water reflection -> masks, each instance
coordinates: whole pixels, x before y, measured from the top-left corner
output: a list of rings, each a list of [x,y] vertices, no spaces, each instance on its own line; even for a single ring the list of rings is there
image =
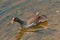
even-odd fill
[[[16,40],[20,40],[22,36],[23,36],[25,32],[32,32],[41,33],[45,31],[43,31],[44,29],[43,28],[48,25],[48,22],[46,20],[45,22],[37,24],[36,26],[26,29],[25,28],[21,28],[20,31],[16,37]],[[42,25],[43,25],[43,26],[42,27]]]

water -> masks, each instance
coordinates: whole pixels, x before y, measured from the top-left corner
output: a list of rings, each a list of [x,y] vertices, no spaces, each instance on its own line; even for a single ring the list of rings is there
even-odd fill
[[[9,1],[5,0],[3,1],[1,0],[0,3],[0,40],[15,40],[16,39],[16,35],[18,39],[23,40],[49,40],[47,39],[52,40],[59,40],[60,38],[60,0],[10,0],[12,1],[8,0]],[[14,15],[14,17],[18,17],[24,20],[26,20],[30,18],[36,14],[36,12],[38,12],[39,11],[41,15],[46,15],[48,17],[48,21],[40,24],[37,26],[27,29],[22,29],[21,31],[20,26],[18,23],[14,23],[13,26],[10,22],[11,19]],[[44,30],[44,29],[39,28],[43,26],[44,27],[48,27],[48,28]],[[5,1],[5,2],[4,3],[4,1]],[[18,2],[19,2],[19,3],[18,4]],[[18,35],[19,35],[19,36],[18,37]]]

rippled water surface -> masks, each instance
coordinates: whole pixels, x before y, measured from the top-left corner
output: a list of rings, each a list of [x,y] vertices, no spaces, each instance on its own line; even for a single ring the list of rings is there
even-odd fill
[[[60,0],[0,0],[0,40],[14,40],[18,38],[18,39],[23,40],[60,40]],[[35,27],[36,28],[22,29],[20,31],[20,24],[16,23],[16,22],[12,25],[10,22],[12,17],[18,17],[23,20],[27,20],[32,17],[37,13],[35,12],[38,12],[39,11],[41,15],[46,15],[48,17],[48,21],[40,24]],[[45,27],[49,27],[46,29],[45,30],[40,28],[41,26]],[[37,29],[39,30],[36,30]]]

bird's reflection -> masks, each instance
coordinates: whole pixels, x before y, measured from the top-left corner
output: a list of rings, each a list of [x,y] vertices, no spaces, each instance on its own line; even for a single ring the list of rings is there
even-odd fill
[[[37,32],[38,28],[39,30],[44,28],[44,27],[48,25],[48,22],[46,21],[42,23],[38,23],[36,26],[29,28],[25,29],[27,28],[23,28],[19,29],[20,31],[16,37],[15,39],[18,40],[20,40],[22,36],[23,36],[25,32]]]

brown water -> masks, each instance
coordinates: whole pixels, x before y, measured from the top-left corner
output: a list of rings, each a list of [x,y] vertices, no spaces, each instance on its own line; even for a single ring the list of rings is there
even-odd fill
[[[60,40],[60,0],[0,0],[0,40],[15,40],[16,39],[16,35],[18,39],[20,39],[20,40]],[[14,23],[13,25],[10,23],[10,21],[13,15],[14,17],[18,17],[24,20],[27,20],[36,14],[35,13],[39,11],[41,15],[46,15],[48,17],[48,21],[44,23],[39,24],[39,25],[33,28],[29,28],[29,29],[22,29],[22,30],[20,30],[20,25],[18,23]],[[41,27],[43,26],[43,27],[48,27],[47,29],[44,30],[40,28]],[[18,36],[19,35],[19,36]],[[18,37],[19,37],[19,38]]]

